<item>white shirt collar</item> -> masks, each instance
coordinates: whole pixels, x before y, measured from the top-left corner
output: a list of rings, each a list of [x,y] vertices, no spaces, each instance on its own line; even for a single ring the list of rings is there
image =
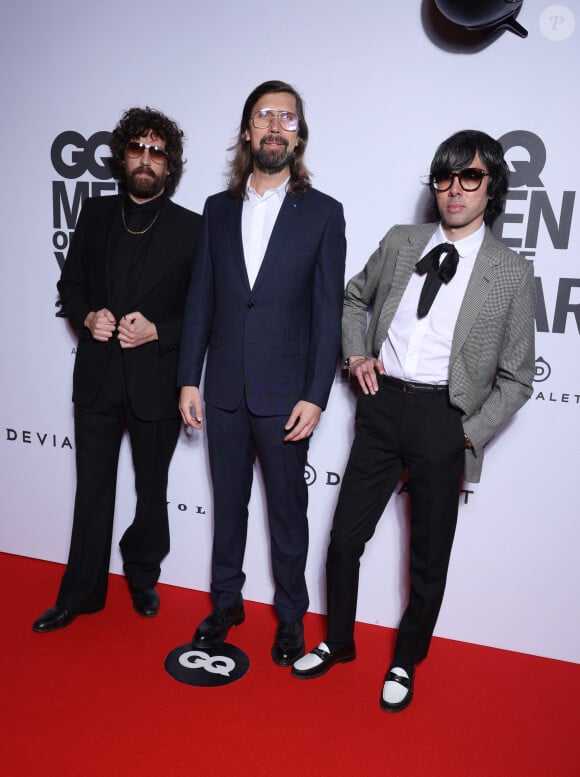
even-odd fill
[[[464,238],[454,242],[447,238],[440,223],[439,223],[434,236],[435,239],[434,246],[444,242],[452,243],[456,248],[460,257],[463,258],[474,252],[478,251],[483,241],[485,234],[485,224],[482,224],[478,230]]]
[[[280,202],[284,199],[290,178],[289,176],[277,187],[266,190],[263,195],[259,195],[253,187],[252,182],[253,175],[252,173],[248,179],[246,190],[247,198],[254,197],[262,200],[267,199],[276,193]]]

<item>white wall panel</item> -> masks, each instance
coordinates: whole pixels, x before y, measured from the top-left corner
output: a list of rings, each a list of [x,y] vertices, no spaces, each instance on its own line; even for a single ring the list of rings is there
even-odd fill
[[[525,0],[518,20],[530,31],[525,41],[509,33],[470,48],[465,34],[445,43],[430,2],[415,3],[295,1],[286,5],[180,0],[100,3],[97,7],[67,0],[23,1],[4,10],[0,35],[2,124],[2,285],[0,292],[2,378],[0,412],[1,501],[0,548],[7,552],[64,562],[67,556],[74,490],[74,440],[70,397],[75,340],[63,319],[54,316],[59,269],[54,253],[53,187],[64,180],[51,163],[50,148],[60,133],[73,130],[87,137],[113,128],[124,109],[137,104],[155,106],[177,119],[187,133],[187,169],[175,200],[200,212],[206,196],[224,187],[225,160],[246,95],[261,81],[277,77],[295,84],[305,96],[311,139],[307,158],[316,186],[344,202],[349,242],[347,277],[359,270],[391,224],[424,219],[427,196],[420,183],[438,143],[455,130],[473,126],[498,137],[514,131],[533,133],[547,152],[539,183],[515,188],[503,233],[533,258],[545,304],[547,328],[537,334],[538,376],[534,396],[507,430],[489,445],[482,481],[463,497],[448,587],[436,634],[580,663],[579,564],[580,261],[577,139],[580,135],[580,113],[576,84],[580,61],[577,30],[564,40],[552,40],[579,13],[577,2],[568,2],[565,23],[540,0]],[[205,438],[183,432],[172,464],[168,494],[173,548],[163,567],[163,582],[208,590],[212,514]],[[335,473],[342,476],[353,431],[353,394],[339,375],[327,410],[312,442],[309,459],[317,478],[310,487],[311,545],[307,571],[313,611],[324,611],[324,561],[337,489]],[[393,498],[363,558],[358,618],[393,627],[401,615],[406,588],[406,498],[399,494]],[[271,602],[272,590],[263,490],[258,472],[251,505],[245,596]],[[135,493],[128,446],[124,444],[120,465],[115,542],[131,519]],[[506,154],[515,172],[536,161],[525,147],[515,147]],[[88,171],[66,183],[71,192],[82,182],[91,187],[99,181]],[[119,553],[114,546],[111,570],[121,572]],[[564,229],[563,202],[569,202],[570,228]],[[543,200],[538,229],[533,230],[534,214]],[[546,204],[555,216],[550,232]]]

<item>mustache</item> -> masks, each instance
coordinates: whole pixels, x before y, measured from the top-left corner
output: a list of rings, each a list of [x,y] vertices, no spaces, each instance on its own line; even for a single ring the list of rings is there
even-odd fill
[[[260,145],[263,146],[267,143],[277,143],[283,145],[284,147],[288,147],[288,140],[282,136],[278,135],[271,134],[263,137],[260,141]]]
[[[157,177],[153,170],[149,167],[145,166],[141,166],[136,168],[129,174],[133,177],[141,173],[143,173],[153,178]]]

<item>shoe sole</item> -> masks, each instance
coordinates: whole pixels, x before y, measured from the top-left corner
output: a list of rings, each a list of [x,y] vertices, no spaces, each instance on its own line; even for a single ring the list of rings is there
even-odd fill
[[[350,656],[347,656],[331,663],[321,664],[320,667],[316,667],[311,670],[306,670],[303,672],[296,671],[293,667],[291,674],[298,679],[314,679],[323,675],[339,663],[347,663],[356,659],[356,652]]]
[[[382,693],[379,702],[380,706],[382,710],[391,713],[395,713],[400,712],[407,708],[412,701],[413,697],[413,693],[411,691],[402,701],[396,704],[390,704],[383,700]]]
[[[299,655],[296,655],[293,659],[289,660],[280,660],[276,658],[275,651],[275,647],[273,647],[271,652],[272,658],[275,664],[279,666],[285,667],[292,666],[294,663],[305,655],[305,648],[303,648]]]
[[[33,632],[38,633],[50,633],[67,627],[72,624],[72,622],[76,619],[77,615],[73,615],[67,622],[46,628],[38,628],[33,625],[32,628]]]
[[[158,614],[159,608],[153,611],[144,611],[139,609],[134,605],[133,609],[136,613],[142,617],[147,618],[155,617]]]

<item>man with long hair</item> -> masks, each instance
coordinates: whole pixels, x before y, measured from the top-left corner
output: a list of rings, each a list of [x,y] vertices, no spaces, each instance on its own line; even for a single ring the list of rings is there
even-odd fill
[[[134,519],[121,538],[120,547],[134,608],[141,616],[150,617],[158,612],[159,598],[155,586],[160,573],[160,563],[169,551],[169,533],[166,497],[168,470],[181,427],[177,404],[176,374],[185,292],[192,267],[200,216],[170,201],[183,172],[183,133],[174,121],[155,110],[134,108],[127,110],[110,138],[113,172],[124,192],[118,195],[85,200],[58,286],[65,311],[79,338],[73,381],[77,477],[73,525],[69,557],[55,605],[42,614],[33,625],[33,631],[48,632],[68,626],[80,613],[94,613],[105,606],[112,536],[119,451],[125,427],[131,442],[137,497]]]
[[[285,667],[304,653],[302,617],[309,603],[304,571],[308,546],[307,489],[304,476],[309,440],[325,407],[336,370],[339,350],[346,246],[342,205],[313,188],[303,160],[309,134],[302,99],[293,87],[281,81],[267,81],[256,88],[246,100],[235,145],[229,189],[206,200],[197,258],[186,305],[179,372],[180,408],[184,423],[198,430],[202,427],[203,411],[199,386],[206,349],[205,397],[208,443],[214,495],[214,530],[211,591],[214,609],[196,630],[192,646],[202,648],[224,641],[230,628],[245,620],[242,591],[245,578],[243,564],[254,460],[257,452],[263,473],[267,499],[275,593],[274,602],[279,621],[272,651],[273,661]]]
[[[326,640],[295,664],[291,673],[302,679],[317,678],[337,664],[355,659],[354,629],[358,588],[359,560],[403,471],[407,468],[410,503],[410,597],[398,630],[394,655],[383,684],[379,705],[387,712],[400,712],[412,701],[415,665],[426,657],[443,597],[457,518],[461,478],[479,482],[485,445],[531,396],[534,371],[533,265],[498,242],[488,228],[504,208],[509,176],[500,143],[481,131],[467,130],[456,133],[438,147],[431,166],[429,184],[439,223],[391,228],[365,266],[346,286],[343,322],[343,351],[350,371],[360,386],[356,412],[357,428],[335,513],[327,561],[328,624]]]

